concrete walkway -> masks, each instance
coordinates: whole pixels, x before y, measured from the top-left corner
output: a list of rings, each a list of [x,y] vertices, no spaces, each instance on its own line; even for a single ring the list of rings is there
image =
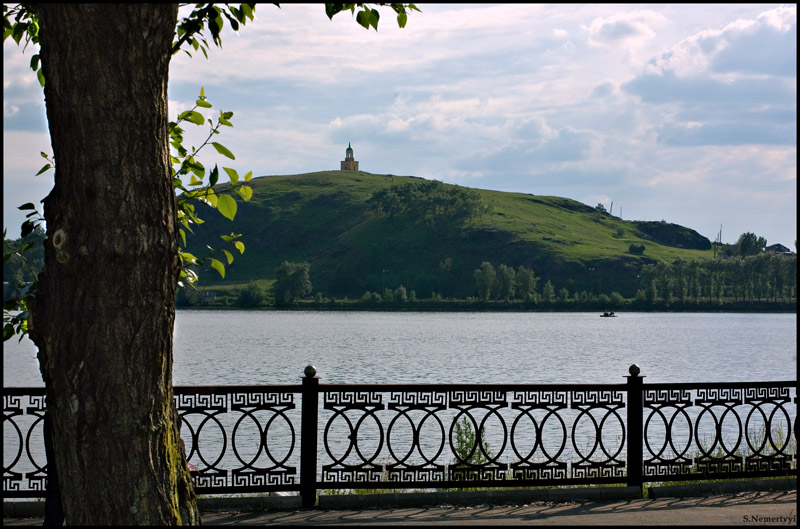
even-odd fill
[[[451,506],[339,509],[296,509],[249,512],[202,512],[203,525],[258,525],[262,526],[321,525],[369,526],[376,525],[634,525],[738,525],[746,526],[777,525],[797,525],[797,503],[796,490],[772,492],[744,492],[692,498],[673,498],[570,501],[540,501],[516,505],[495,505]],[[42,525],[42,518],[3,518],[4,525]]]

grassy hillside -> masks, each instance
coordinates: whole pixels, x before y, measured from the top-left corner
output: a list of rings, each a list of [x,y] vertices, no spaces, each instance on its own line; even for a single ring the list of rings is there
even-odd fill
[[[229,266],[224,281],[212,270],[201,273],[201,285],[234,285],[271,278],[282,261],[310,262],[313,290],[327,296],[358,298],[366,291],[381,291],[401,285],[416,292],[418,297],[429,297],[434,290],[446,297],[464,298],[475,294],[473,272],[485,260],[497,265],[533,267],[541,286],[549,279],[557,290],[565,286],[571,292],[594,289],[595,293],[616,291],[631,297],[637,289],[636,276],[643,263],[712,257],[709,241],[690,229],[667,223],[645,221],[624,221],[571,199],[475,189],[489,210],[466,221],[452,222],[440,217],[433,223],[412,217],[379,215],[367,202],[376,191],[411,182],[422,182],[421,178],[353,172],[328,171],[296,175],[259,177],[251,180],[254,196],[250,202],[240,202],[235,222],[208,211],[200,215],[208,221],[197,228],[189,251],[201,256],[206,245],[220,247],[219,234],[242,233],[247,250]],[[629,253],[630,245],[645,245],[643,255]]]

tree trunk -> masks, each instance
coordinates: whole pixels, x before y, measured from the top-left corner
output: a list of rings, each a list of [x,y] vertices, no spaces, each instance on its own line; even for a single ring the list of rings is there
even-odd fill
[[[179,431],[180,422],[174,405],[172,382],[172,341],[176,284],[180,266],[177,252],[176,207],[169,162],[167,87],[169,63],[177,19],[177,5],[39,4],[40,40],[47,115],[56,167],[54,188],[43,202],[47,231],[44,265],[29,333],[39,349],[39,361],[47,391],[47,406],[53,434],[54,457],[67,524],[101,525],[200,523]]]

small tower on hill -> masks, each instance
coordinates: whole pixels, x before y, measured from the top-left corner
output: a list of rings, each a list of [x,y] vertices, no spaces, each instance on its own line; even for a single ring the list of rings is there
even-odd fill
[[[345,160],[341,162],[341,171],[359,171],[359,162],[354,159],[353,149],[348,142],[348,148],[346,149],[346,153]]]

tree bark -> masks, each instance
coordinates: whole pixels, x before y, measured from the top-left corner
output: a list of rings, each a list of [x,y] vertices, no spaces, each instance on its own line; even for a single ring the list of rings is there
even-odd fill
[[[177,251],[176,206],[169,161],[167,87],[169,63],[177,19],[177,4],[39,4],[40,40],[47,115],[56,169],[54,187],[43,203],[46,223],[45,261],[32,314],[30,336],[39,348],[39,361],[47,392],[48,415],[52,426],[54,459],[67,523],[99,525],[199,524],[199,517],[179,431],[180,423],[173,401],[172,374],[174,303],[180,264]]]

